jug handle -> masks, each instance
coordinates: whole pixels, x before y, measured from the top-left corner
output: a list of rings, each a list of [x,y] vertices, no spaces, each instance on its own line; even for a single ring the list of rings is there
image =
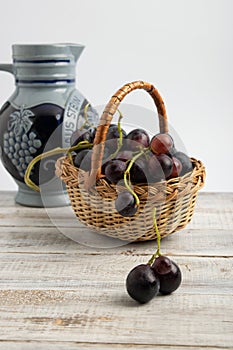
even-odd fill
[[[5,71],[10,73],[14,75],[14,73],[13,64],[0,64],[0,71]]]

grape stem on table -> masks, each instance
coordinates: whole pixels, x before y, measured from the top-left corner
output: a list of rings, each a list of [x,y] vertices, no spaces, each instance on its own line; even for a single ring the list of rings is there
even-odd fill
[[[161,242],[161,237],[158,229],[156,217],[156,208],[154,208],[153,213],[153,223],[157,238],[157,250],[152,256],[148,262],[147,264],[149,265],[153,264],[153,263],[157,256],[161,256],[160,250]]]

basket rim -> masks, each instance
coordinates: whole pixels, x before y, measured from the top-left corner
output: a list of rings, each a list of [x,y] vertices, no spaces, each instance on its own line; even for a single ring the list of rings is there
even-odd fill
[[[176,185],[182,181],[188,181],[188,179],[198,178],[198,181],[196,181],[195,187],[197,187],[197,190],[202,188],[204,184],[206,176],[206,172],[205,167],[201,161],[195,158],[191,157],[190,159],[193,164],[193,169],[191,172],[187,173],[182,176],[174,178],[167,180],[163,180],[159,182],[151,182],[146,184],[140,183],[134,184],[135,192],[137,192],[137,188],[145,187],[150,188],[165,186],[171,186],[171,187]],[[71,159],[67,156],[64,156],[57,159],[56,164],[56,176],[60,178],[66,185],[72,185],[76,183],[78,184],[79,172],[82,174],[85,180],[88,176],[88,172],[77,168],[71,163]],[[116,189],[116,184],[109,183],[104,177],[96,180],[95,188],[100,182],[102,186],[105,180],[106,187],[113,189]]]
[[[100,178],[102,174],[101,170],[106,138],[109,127],[113,117],[123,99],[130,93],[135,90],[140,89],[145,90],[152,98],[156,107],[158,112],[159,124],[160,133],[168,133],[168,123],[167,114],[164,102],[158,90],[150,83],[142,81],[135,81],[126,84],[116,91],[106,105],[100,119],[99,124],[97,127],[95,136],[94,141],[93,152],[91,162],[91,168],[90,175],[86,181],[85,185],[87,189],[92,187],[95,182],[96,178]]]

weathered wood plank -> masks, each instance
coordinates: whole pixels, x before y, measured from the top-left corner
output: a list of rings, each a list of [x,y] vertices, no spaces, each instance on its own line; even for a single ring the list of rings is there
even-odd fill
[[[232,296],[223,294],[220,298],[214,295],[193,295],[183,294],[181,291],[167,297],[157,297],[148,304],[139,306],[124,293],[120,293],[113,286],[99,290],[92,287],[88,290],[67,291],[62,293],[57,291],[48,291],[46,296],[43,300],[43,294],[36,295],[37,291],[31,291],[30,295],[26,295],[30,302],[25,302],[25,293],[21,294],[21,303],[14,302],[15,296],[11,294],[11,303],[4,306],[1,302],[0,336],[2,340],[8,339],[23,340],[28,339],[32,340],[69,341],[107,343],[112,343],[170,345],[184,346],[188,345],[203,346],[232,346],[232,325],[233,319]],[[35,298],[37,303],[32,304]]]
[[[113,255],[109,256],[101,255],[68,255],[54,254],[49,256],[46,254],[10,254],[12,255],[0,254],[0,269],[1,273],[0,286],[1,290],[10,289],[59,289],[63,290],[70,289],[81,289],[88,292],[89,288],[100,290],[105,287],[109,288],[113,287],[117,289],[120,294],[124,288],[124,282],[128,272],[138,264],[147,262],[150,256],[137,256]],[[182,270],[183,276],[183,280],[181,291],[184,294],[210,294],[217,295],[233,293],[233,259],[219,258],[204,258],[182,257],[178,256],[173,258],[179,265]],[[0,298],[1,304],[5,301]]]
[[[0,226],[6,226],[29,227],[38,226],[36,227],[46,226],[50,227],[55,225],[55,224],[59,227],[74,227],[81,228],[83,227],[70,211],[70,209],[63,208],[57,209],[47,209],[47,213],[45,209],[31,208],[9,208],[1,208],[0,213]],[[233,208],[226,211],[222,210],[211,210],[197,209],[195,212],[191,222],[188,224],[187,228],[192,229],[207,229],[230,230],[232,229],[233,219]]]
[[[59,342],[51,341],[40,341],[42,340],[34,341],[21,341],[15,340],[17,341],[0,341],[0,346],[5,350],[37,350],[46,349],[55,350],[53,349],[60,350],[72,350],[76,349],[80,350],[95,349],[99,348],[105,350],[120,349],[118,350],[125,349],[136,349],[141,350],[139,349],[154,350],[184,350],[183,346],[173,346],[158,344],[160,345],[135,344],[124,344],[108,343],[110,344],[102,343],[89,342],[84,343],[78,342],[68,342],[63,341]],[[190,350],[218,350],[231,349],[228,347],[214,347],[210,346],[206,347],[194,346],[196,347],[186,345],[185,349]]]
[[[0,253],[6,253],[51,254],[89,254],[110,255],[114,254],[135,255],[151,255],[155,249],[156,241],[126,244],[123,241],[120,247],[102,249],[100,248],[93,248],[76,243],[62,234],[56,227],[0,227]],[[163,239],[161,244],[163,252],[167,254],[189,256],[233,256],[233,230],[226,230],[222,231],[216,230],[200,230],[184,229]],[[85,235],[85,230],[83,230],[83,235]]]
[[[55,208],[49,208],[45,209],[41,208],[29,208],[16,205],[12,205],[12,207],[6,207],[3,202],[1,208],[1,201],[0,204],[0,226],[39,226],[54,226],[54,223],[60,227],[83,227],[75,217],[71,207]],[[203,194],[198,197],[196,209],[192,221],[187,227],[190,229],[208,229],[231,230],[233,225],[233,194],[216,194],[217,198],[220,197],[220,204],[216,199],[216,203],[210,194]],[[53,222],[49,219],[51,218]]]

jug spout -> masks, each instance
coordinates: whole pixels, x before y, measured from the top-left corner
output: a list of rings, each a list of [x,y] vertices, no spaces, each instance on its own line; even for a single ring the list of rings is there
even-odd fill
[[[74,56],[75,61],[76,63],[79,58],[81,54],[85,47],[84,45],[78,44],[70,44],[70,50],[73,56]]]

